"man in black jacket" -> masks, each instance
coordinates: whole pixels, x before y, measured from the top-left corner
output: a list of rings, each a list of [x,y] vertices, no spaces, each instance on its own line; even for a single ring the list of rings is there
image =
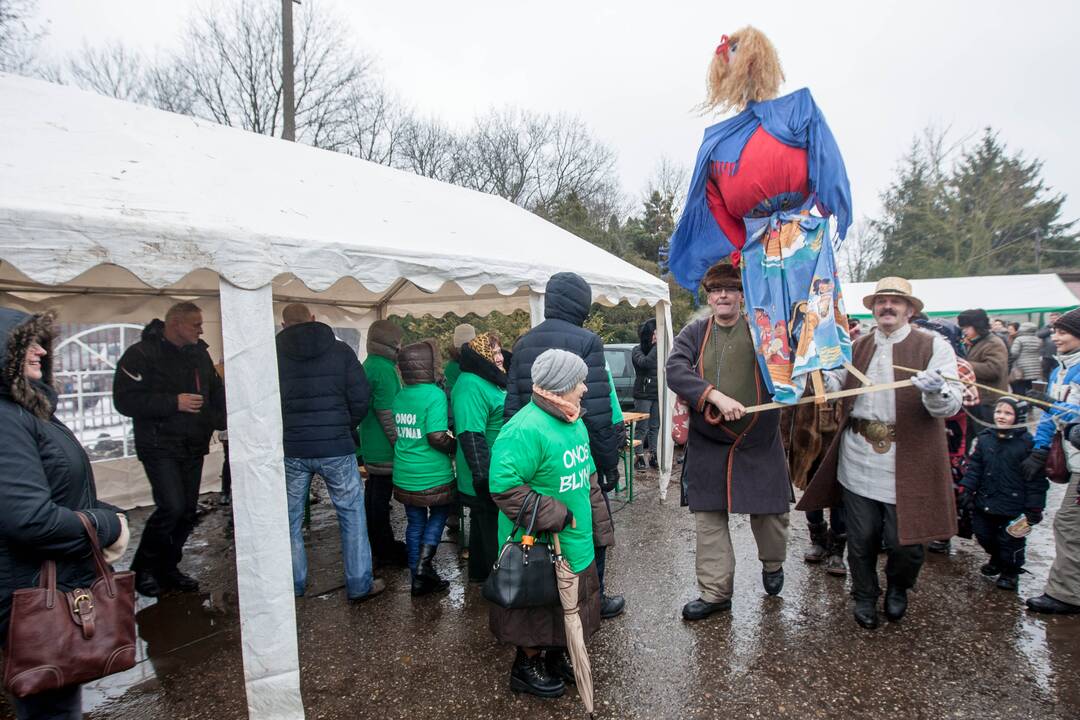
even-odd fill
[[[316,473],[323,478],[338,515],[348,600],[356,602],[373,597],[385,588],[384,581],[373,579],[371,550],[367,531],[363,489],[355,454],[358,443],[356,429],[367,412],[370,390],[365,373],[354,351],[336,338],[328,325],[318,322],[305,304],[288,305],[283,312],[283,328],[276,340],[284,438],[284,456],[295,596],[303,596],[306,587],[307,561],[302,532],[303,516],[312,478]]]
[[[532,390],[531,372],[533,363],[544,351],[554,348],[573,352],[584,360],[588,368],[586,379],[587,391],[582,401],[583,417],[590,439],[590,449],[598,474],[598,484],[607,500],[607,493],[615,489],[619,479],[620,434],[613,424],[610,388],[602,340],[597,334],[582,327],[593,302],[591,289],[583,278],[573,272],[559,272],[550,277],[545,290],[545,320],[520,338],[514,347],[508,375],[505,415],[507,421],[530,401]],[[623,596],[601,594],[601,615],[606,618],[615,617],[624,610]],[[603,594],[606,547],[596,547],[596,564]]]
[[[156,509],[148,520],[132,564],[139,593],[155,597],[168,590],[198,591],[198,582],[178,569],[183,547],[195,523],[203,463],[213,431],[225,428],[225,390],[202,340],[202,312],[194,303],[184,302],[170,307],[163,322],[155,318],[143,331],[141,340],[126,350],[116,368],[112,395],[117,411],[133,419],[136,452],[151,485]]]
[[[657,374],[656,318],[651,318],[639,327],[639,344],[632,349],[632,361],[635,371],[635,379],[633,391],[635,411],[649,414],[648,420],[637,425],[637,439],[642,441],[636,450],[636,468],[644,470],[647,466],[658,469],[658,454],[657,447],[659,424],[659,400]]]

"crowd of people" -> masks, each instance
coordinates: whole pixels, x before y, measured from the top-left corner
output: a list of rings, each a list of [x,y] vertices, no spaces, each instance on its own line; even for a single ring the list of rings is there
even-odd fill
[[[731,513],[749,514],[766,595],[783,592],[791,504],[806,512],[811,546],[803,558],[838,576],[851,575],[855,620],[866,629],[879,625],[877,556],[886,553],[883,615],[894,623],[904,616],[927,549],[947,552],[953,535],[973,534],[988,556],[980,571],[1006,590],[1017,590],[1025,552],[1024,532],[1043,520],[1049,478],[1069,485],[1053,526],[1056,556],[1043,592],[1026,600],[1032,612],[1080,614],[1080,310],[1052,316],[1048,327],[992,321],[982,309],[962,312],[954,324],[922,315],[922,303],[903,278],[884,278],[863,302],[875,321],[868,331],[854,323],[851,365],[822,373],[825,391],[883,385],[890,389],[851,394],[840,401],[747,413],[769,395],[747,321],[739,270],[720,262],[701,281],[710,312],[679,331],[666,364],[668,387],[690,407],[680,492],[695,521],[698,596],[682,608],[688,622],[732,608],[736,556],[729,528]],[[500,336],[463,324],[455,328],[449,362],[433,340],[404,345],[401,326],[382,319],[368,329],[364,362],[302,303],[285,306],[276,346],[294,593],[302,597],[308,584],[303,522],[313,478],[321,476],[339,519],[346,598],[360,604],[386,590],[380,571],[408,570],[414,598],[447,590],[435,556],[451,518],[468,513],[468,580],[485,582],[505,540],[521,540],[520,515],[528,508],[536,536],[559,534],[563,556],[578,580],[578,611],[586,637],[625,609],[624,597],[607,591],[604,573],[616,533],[608,496],[618,485],[620,457],[631,447],[606,366],[602,339],[584,327],[593,293],[581,276],[567,272],[552,276],[546,290],[545,320],[506,349]],[[0,456],[0,496],[6,509],[0,527],[0,637],[4,637],[14,589],[35,586],[43,557],[57,558],[59,586],[74,588],[94,577],[87,536],[76,512],[88,515],[111,562],[123,555],[130,537],[124,512],[97,499],[89,459],[74,435],[56,418],[51,366],[52,317],[0,309],[4,451]],[[155,509],[146,522],[132,564],[139,594],[198,591],[199,582],[180,570],[185,544],[194,526],[204,461],[213,432],[226,429],[223,369],[210,361],[199,307],[185,301],[150,323],[118,362],[113,389],[115,407],[133,419],[136,452],[153,492]],[[557,698],[574,679],[561,606],[507,609],[491,604],[489,625],[496,638],[518,649],[508,673],[512,690]],[[634,404],[650,418],[639,425],[638,467],[656,467],[659,402],[655,321],[644,323],[632,358],[638,373]],[[14,700],[21,717],[68,717],[80,708],[78,685]],[[405,537],[396,538],[391,513],[393,500],[405,507]],[[1034,435],[1028,429],[1033,406],[1042,409]],[[1046,341],[1053,345],[1053,365],[1048,367]]]

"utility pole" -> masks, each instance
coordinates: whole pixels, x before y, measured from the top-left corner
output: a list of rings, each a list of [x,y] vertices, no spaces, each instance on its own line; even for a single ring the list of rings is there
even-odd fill
[[[292,6],[293,2],[299,3],[299,0],[282,0],[282,38],[283,50],[282,69],[283,91],[283,125],[282,138],[289,141],[295,141],[295,102],[294,79],[293,29]]]
[[[1041,273],[1041,229],[1035,229],[1035,256],[1037,268],[1037,272]]]

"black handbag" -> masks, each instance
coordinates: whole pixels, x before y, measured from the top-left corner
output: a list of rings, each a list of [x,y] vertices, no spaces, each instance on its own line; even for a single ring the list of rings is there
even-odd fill
[[[536,492],[530,492],[518,513],[514,526],[502,547],[493,568],[482,589],[482,597],[504,609],[518,609],[559,605],[559,599],[555,571],[555,557],[549,544],[536,542],[533,533],[541,497]],[[521,526],[522,518],[529,512],[529,500],[532,500],[531,517],[520,542],[514,542],[513,538]]]

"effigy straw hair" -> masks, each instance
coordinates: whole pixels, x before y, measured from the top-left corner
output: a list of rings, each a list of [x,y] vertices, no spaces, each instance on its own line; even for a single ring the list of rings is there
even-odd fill
[[[730,110],[742,111],[751,100],[759,102],[776,98],[779,94],[780,86],[785,78],[779,57],[773,45],[764,33],[751,26],[745,26],[728,37],[729,46],[737,46],[729,64],[722,54],[714,53],[707,72],[707,96],[701,107],[702,114],[714,111],[723,112]]]

